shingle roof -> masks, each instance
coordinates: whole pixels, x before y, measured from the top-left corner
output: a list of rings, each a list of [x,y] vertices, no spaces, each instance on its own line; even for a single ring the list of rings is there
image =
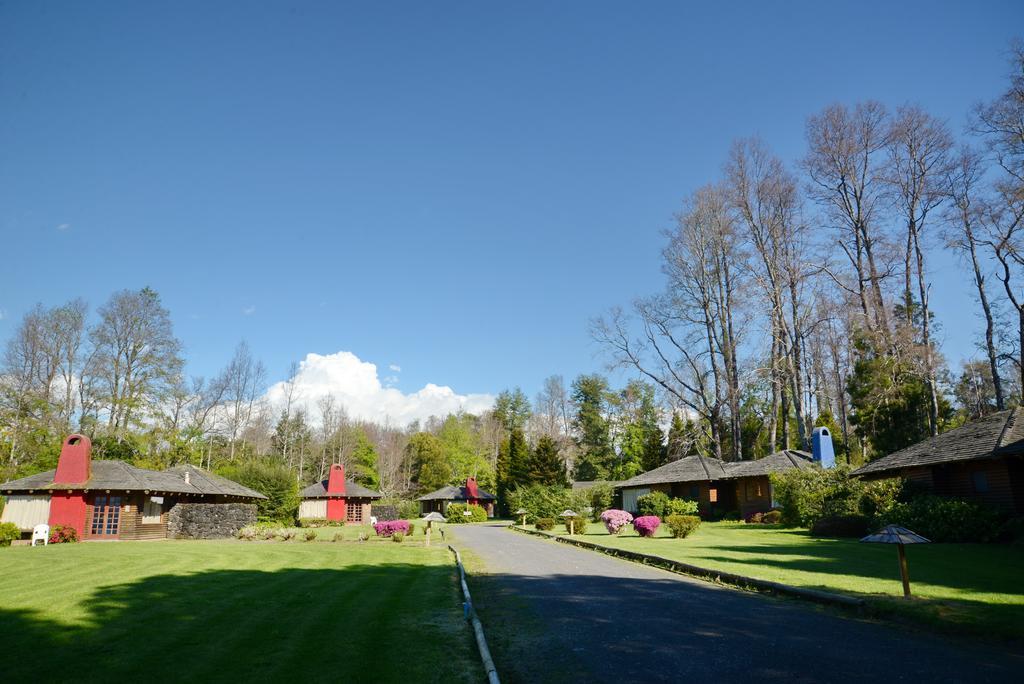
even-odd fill
[[[452,486],[450,485],[424,495],[417,499],[421,501],[434,500],[468,500],[469,496],[465,486]],[[481,489],[478,489],[478,499],[485,500],[496,500],[495,496]]]
[[[93,460],[90,465],[90,478],[87,482],[74,485],[75,489],[130,490],[148,490],[172,493],[221,495],[265,499],[264,495],[235,482],[190,465],[179,466],[163,471],[156,471],[139,468],[122,461],[110,460]],[[50,470],[0,485],[0,491],[18,491],[64,489],[70,488],[67,484],[53,485],[56,470]],[[186,472],[189,477],[189,482],[184,481]]]
[[[725,465],[721,460],[695,455],[690,455],[641,474],[617,484],[617,488],[679,482],[686,482],[725,479],[728,475],[725,469]]]
[[[860,476],[896,472],[904,469],[946,463],[1024,454],[1024,418],[1021,413],[1021,408],[1017,408],[992,414],[867,463],[852,474]]]
[[[328,494],[327,489],[327,479],[313,484],[301,490],[299,494],[300,498],[326,498],[335,497],[358,498],[382,498],[383,495],[379,492],[369,489],[351,481],[346,481],[345,485],[346,491],[344,494]]]
[[[775,472],[781,472],[793,469],[805,469],[813,467],[814,462],[811,455],[806,452],[798,450],[783,450],[759,459],[726,463],[725,466],[730,478],[762,476]]]
[[[694,455],[688,456],[616,484],[616,488],[645,486],[653,484],[662,484],[731,479],[761,476],[774,472],[780,472],[792,469],[802,469],[811,467],[814,463],[807,452],[795,450],[783,450],[760,459],[750,461],[724,462],[718,459]]]

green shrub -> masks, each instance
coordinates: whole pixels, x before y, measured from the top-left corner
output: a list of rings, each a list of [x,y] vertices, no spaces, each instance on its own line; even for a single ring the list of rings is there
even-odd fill
[[[393,507],[395,512],[395,519],[408,519],[420,517],[420,506],[418,501],[393,497],[390,497],[385,499],[381,499],[378,504],[373,505],[376,510],[388,506]]]
[[[671,532],[673,537],[678,538],[684,538],[698,529],[701,523],[700,517],[695,515],[669,515],[665,521]]]
[[[339,542],[344,541],[344,533],[340,532],[336,532],[332,537],[331,541],[334,542]]]
[[[552,530],[555,526],[555,522],[553,518],[538,518],[535,522],[535,527],[537,530],[544,531]]]
[[[764,514],[760,512],[756,512],[747,517],[746,523],[750,524],[760,524],[763,522]]]
[[[345,525],[345,520],[330,520],[322,518],[298,518],[298,527],[305,528],[341,527]]]
[[[1008,519],[1000,526],[997,538],[998,541],[1009,543],[1024,543],[1024,516],[1019,516]]]
[[[290,541],[296,537],[297,533],[295,530],[287,529],[283,528],[278,530],[275,535],[278,538],[282,541]]]
[[[969,502],[930,495],[916,497],[908,503],[897,503],[881,518],[880,525],[891,524],[900,525],[924,536],[934,542],[957,543],[980,543],[994,540],[999,534],[999,515],[991,509]]]
[[[404,541],[405,535],[400,533],[396,533],[391,536],[391,540],[396,543],[401,543]]]
[[[698,511],[698,502],[679,498],[671,498],[665,514],[670,515],[690,516],[697,515]]]
[[[820,518],[851,515],[865,515],[874,518],[879,511],[887,509],[895,499],[897,490],[888,485],[870,485],[859,479],[851,476],[849,466],[837,466],[829,469],[813,468],[800,470],[796,469],[770,475],[775,497],[781,507],[781,521],[784,525],[809,527]]]
[[[659,491],[654,491],[637,498],[637,504],[638,510],[641,516],[656,516],[660,518],[664,518],[670,504],[670,497],[665,492]]]
[[[6,523],[0,523],[0,546],[11,546],[12,541],[20,539],[22,533],[16,524],[8,522]]]
[[[472,505],[453,503],[448,506],[445,515],[446,521],[450,524],[455,524],[477,522],[485,522],[488,520],[486,511],[483,507],[474,504]],[[467,510],[471,515],[464,515]]]
[[[698,502],[671,497],[664,492],[654,491],[637,499],[638,510],[641,516],[656,516],[663,519],[671,515],[693,515],[698,513]]]
[[[765,524],[776,524],[780,523],[782,515],[780,511],[776,510],[772,510],[763,514],[761,522]]]
[[[405,535],[408,537],[412,537],[415,533],[416,529],[416,525],[410,521],[409,525],[409,529],[407,534]]]
[[[567,533],[581,535],[586,533],[588,522],[588,517],[580,516],[572,519],[572,527],[570,530],[570,518],[565,518],[565,529]]]
[[[611,508],[614,498],[614,488],[611,484],[603,483],[598,483],[588,489],[583,491],[582,495],[586,497],[591,511],[591,517],[594,522],[600,522],[600,513]],[[576,511],[581,513],[584,511]]]
[[[825,537],[856,538],[863,537],[870,533],[871,521],[868,517],[860,514],[826,516],[815,521],[810,530],[812,536]]]
[[[310,529],[304,533],[303,538],[306,542],[311,542],[316,541],[318,536],[316,530]]]

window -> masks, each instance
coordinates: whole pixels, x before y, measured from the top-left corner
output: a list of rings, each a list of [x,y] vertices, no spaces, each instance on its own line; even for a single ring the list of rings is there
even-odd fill
[[[972,474],[973,483],[975,491],[979,493],[984,493],[989,491],[989,485],[986,472],[978,472]]]
[[[716,488],[709,488],[709,502],[714,503],[718,501],[717,490]]]
[[[121,502],[121,496],[97,496],[94,501],[92,522],[90,531],[92,535],[118,535],[119,525]]]
[[[346,503],[346,517],[349,522],[362,522],[362,505],[357,503]]]
[[[144,503],[142,514],[142,524],[159,524],[161,521],[162,508],[161,503],[155,501],[151,498],[147,498]]]

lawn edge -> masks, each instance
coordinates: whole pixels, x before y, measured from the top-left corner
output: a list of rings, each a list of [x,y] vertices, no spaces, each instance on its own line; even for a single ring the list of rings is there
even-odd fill
[[[669,559],[659,556],[620,549],[560,535],[533,530],[512,524],[509,528],[524,533],[538,536],[642,564],[651,566],[713,582],[727,584],[746,589],[750,589],[799,598],[817,603],[842,607],[846,609],[860,609],[868,605],[864,599],[840,594],[798,587],[703,567]]]
[[[499,677],[487,643],[482,623],[476,612],[467,583],[467,576],[463,564],[460,553],[450,542],[447,547],[454,556],[459,575],[461,588],[465,601],[464,607],[467,620],[471,623],[479,653],[489,684],[500,684]]]

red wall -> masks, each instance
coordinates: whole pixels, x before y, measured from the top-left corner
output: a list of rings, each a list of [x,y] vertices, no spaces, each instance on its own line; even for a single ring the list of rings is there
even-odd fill
[[[51,528],[56,525],[63,525],[75,528],[78,533],[79,538],[83,538],[87,508],[84,493],[76,490],[71,493],[54,491],[51,495],[50,511],[48,522]]]
[[[327,492],[332,495],[345,494],[345,473],[344,468],[341,464],[336,464],[331,466],[328,479]],[[346,516],[346,500],[344,496],[334,496],[327,499],[327,520],[344,520]]]

